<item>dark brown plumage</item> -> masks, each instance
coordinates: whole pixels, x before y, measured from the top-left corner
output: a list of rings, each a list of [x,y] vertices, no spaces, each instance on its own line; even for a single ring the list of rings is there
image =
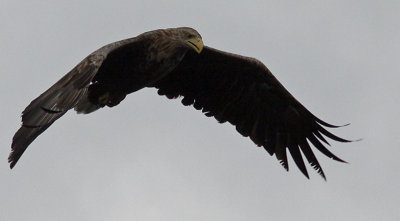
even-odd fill
[[[145,87],[154,87],[158,89],[158,94],[173,98],[183,97],[182,101],[183,105],[192,105],[209,117],[213,116],[221,123],[228,122],[235,126],[239,133],[251,139],[256,145],[264,147],[270,155],[274,154],[287,171],[288,169],[286,149],[288,149],[298,167],[307,178],[308,175],[301,152],[312,166],[325,179],[324,173],[311,148],[309,142],[325,155],[338,161],[344,162],[329,151],[323,143],[328,144],[324,136],[339,142],[349,142],[330,133],[323,127],[338,127],[320,120],[310,112],[289,93],[263,64],[256,59],[223,52],[203,45],[199,34],[191,28],[177,28],[147,32],[134,38],[124,40],[107,45],[92,53],[53,86],[37,98],[23,111],[21,127],[13,137],[12,151],[9,157],[10,167],[14,166],[30,143],[53,123],[70,109],[74,108],[79,113],[89,113],[105,106],[111,107],[120,103],[126,95]]]

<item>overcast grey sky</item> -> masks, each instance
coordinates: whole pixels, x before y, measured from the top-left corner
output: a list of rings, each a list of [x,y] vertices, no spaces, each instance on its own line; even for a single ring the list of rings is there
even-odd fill
[[[21,1],[1,0],[0,5],[0,83],[1,116],[0,133],[0,220],[231,220],[399,220],[400,190],[399,132],[400,34],[400,1],[173,1]],[[349,127],[333,130],[336,134],[349,139],[363,138],[363,141],[349,144],[333,143],[331,150],[351,164],[337,163],[316,152],[328,179],[327,183],[308,167],[312,179],[307,180],[289,159],[290,172],[286,172],[275,159],[236,132],[233,126],[226,124],[221,125],[211,118],[207,118],[193,108],[181,105],[179,100],[172,101],[157,95],[155,89],[145,89],[131,95],[115,108],[106,108],[89,115],[76,115],[72,110],[32,143],[15,168],[10,171],[6,160],[10,150],[11,138],[20,125],[20,113],[30,102],[54,83],[88,54],[107,43],[134,36],[148,30],[189,25],[202,33],[204,44],[223,50],[254,57],[264,62],[288,90],[316,115],[333,124],[351,123]]]

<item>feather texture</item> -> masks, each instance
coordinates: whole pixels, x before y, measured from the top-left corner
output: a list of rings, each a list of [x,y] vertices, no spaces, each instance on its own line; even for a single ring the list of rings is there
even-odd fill
[[[90,113],[105,106],[113,107],[118,104],[129,94],[145,87],[156,87],[159,94],[171,99],[182,97],[182,105],[192,105],[195,109],[200,110],[208,117],[213,117],[220,123],[230,122],[242,136],[248,137],[258,146],[263,147],[270,155],[274,155],[285,169],[289,170],[287,151],[291,155],[296,165],[306,177],[309,177],[302,155],[303,154],[312,167],[325,179],[325,175],[308,142],[325,155],[337,161],[344,162],[328,150],[324,144],[329,145],[326,137],[339,142],[350,142],[333,134],[323,127],[334,128],[339,127],[320,120],[309,111],[290,94],[261,62],[255,59],[220,51],[209,47],[203,47],[200,35],[194,29],[188,28],[169,29],[150,31],[136,37],[109,44],[92,53],[56,83],[28,105],[22,114],[22,126],[14,135],[9,158],[10,165],[12,169],[28,146],[42,133],[69,110],[73,108],[79,113]],[[198,39],[196,44],[191,41],[193,39]]]
[[[351,142],[339,137],[324,129],[321,125],[332,128],[337,127],[320,120],[312,114],[287,91],[265,66],[256,59],[224,52],[206,46],[201,54],[188,52],[181,64],[176,67],[173,72],[155,84],[159,94],[172,98],[183,96],[182,103],[186,105],[193,105],[197,110],[201,110],[208,116],[214,116],[219,123],[230,122],[240,134],[251,139],[256,145],[264,147],[271,155],[275,154],[278,160],[287,171],[289,169],[286,150],[287,148],[296,164],[306,177],[309,177],[300,151],[301,150],[313,168],[325,179],[325,176],[321,167],[306,140],[307,139],[320,151],[327,156],[337,161],[344,162],[329,151],[320,141],[329,144],[324,136],[339,142]]]

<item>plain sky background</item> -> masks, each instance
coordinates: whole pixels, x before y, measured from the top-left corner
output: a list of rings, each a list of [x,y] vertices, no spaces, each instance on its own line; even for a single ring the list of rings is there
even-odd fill
[[[262,220],[400,220],[400,189],[399,87],[400,81],[400,1],[218,1],[214,0],[192,1],[22,1],[0,0],[0,220],[14,221],[31,220]],[[218,124],[215,119],[206,117],[192,107],[184,107],[179,100],[171,100],[158,96],[154,89],[146,89],[130,95],[116,108],[105,108],[90,115],[76,115],[72,110],[33,142],[14,169],[10,170],[7,162],[12,136],[20,125],[20,113],[30,102],[54,83],[91,52],[108,43],[137,35],[148,30],[189,25],[202,33],[204,44],[223,50],[257,58],[265,63],[286,88],[312,112],[328,122],[335,124],[352,123],[348,127],[332,130],[336,134],[349,139],[363,138],[363,141],[347,144],[332,142],[331,150],[350,164],[337,163],[315,151],[328,179],[327,183],[309,166],[310,180],[305,178],[290,159],[289,174],[261,148],[257,148],[249,139],[241,137],[230,124]]]

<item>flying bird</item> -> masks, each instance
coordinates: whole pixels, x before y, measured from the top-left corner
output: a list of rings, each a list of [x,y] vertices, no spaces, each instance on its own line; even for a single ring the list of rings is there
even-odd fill
[[[182,97],[182,105],[193,105],[194,109],[201,110],[207,117],[214,117],[219,123],[230,122],[240,134],[251,139],[256,145],[264,148],[271,156],[275,155],[283,167],[288,171],[287,150],[291,155],[296,165],[307,178],[309,177],[302,155],[303,154],[311,166],[325,179],[325,175],[311,148],[310,144],[328,157],[338,161],[344,162],[325,147],[329,144],[325,137],[340,142],[351,142],[333,134],[326,129],[339,127],[327,123],[316,117],[291,95],[262,62],[256,59],[225,52],[203,45],[202,37],[196,30],[186,27],[149,31],[135,37],[115,42],[104,46],[89,55],[56,83],[29,104],[22,113],[22,126],[15,134],[12,141],[11,151],[8,160],[12,169],[29,145],[52,124],[69,110],[73,108],[79,113],[87,114],[106,106],[111,107],[118,105],[128,94],[146,87],[156,88],[159,94],[171,99]]]

